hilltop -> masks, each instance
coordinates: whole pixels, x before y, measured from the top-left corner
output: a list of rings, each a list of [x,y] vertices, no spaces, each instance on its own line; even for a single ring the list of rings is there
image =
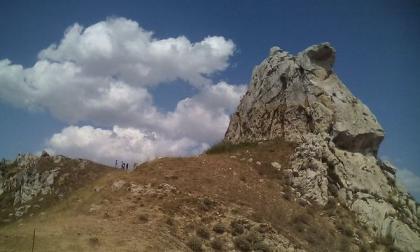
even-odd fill
[[[200,246],[203,250],[214,250],[221,246],[221,250],[256,251],[315,251],[355,249],[359,246],[378,246],[363,228],[357,226],[348,210],[332,205],[322,208],[310,202],[301,200],[297,191],[291,187],[284,172],[290,165],[288,159],[293,146],[283,142],[273,141],[253,145],[227,146],[212,149],[212,153],[189,158],[163,158],[140,165],[132,172],[105,169],[95,180],[79,184],[79,188],[48,206],[40,207],[37,212],[28,212],[13,222],[0,228],[0,248],[7,248],[3,251],[21,251],[31,248],[33,228],[36,228],[36,251],[186,251],[192,249],[198,251]],[[85,170],[96,169],[87,164]],[[355,236],[359,244],[355,243]]]

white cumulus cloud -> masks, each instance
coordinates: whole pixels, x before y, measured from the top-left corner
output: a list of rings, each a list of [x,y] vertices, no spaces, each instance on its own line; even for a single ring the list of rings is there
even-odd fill
[[[131,128],[123,128],[115,126],[110,130],[85,126],[81,127],[73,126],[68,126],[60,132],[53,135],[48,141],[48,151],[54,153],[64,153],[72,157],[87,158],[99,162],[107,163],[111,165],[117,160],[127,162],[131,165],[135,162],[146,161],[161,156],[174,156],[196,154],[201,152],[209,146],[205,143],[198,143],[192,139],[184,138],[171,139],[161,136],[155,132],[144,132],[139,129]]]
[[[397,172],[397,182],[401,183],[404,188],[414,196],[418,203],[419,201],[420,203],[420,176],[407,169],[398,169]]]
[[[60,42],[40,51],[36,63],[31,67],[26,68],[7,59],[0,60],[0,100],[21,108],[32,110],[46,110],[58,119],[71,125],[85,124],[85,126],[70,126],[55,134],[47,142],[47,147],[54,152],[88,158],[107,163],[114,159],[124,159],[136,161],[143,161],[157,156],[168,155],[185,155],[194,153],[222,138],[229,121],[229,116],[235,109],[246,88],[242,85],[232,85],[222,81],[214,84],[212,74],[226,69],[229,65],[229,59],[234,53],[235,45],[231,40],[218,36],[210,36],[193,43],[184,36],[160,39],[155,37],[153,32],[144,30],[137,22],[123,18],[111,18],[87,27],[75,24],[66,30]],[[196,95],[180,100],[172,111],[163,114],[154,102],[148,88],[176,80],[182,80],[195,87]]]
[[[60,62],[68,61],[73,62],[82,67],[84,75],[93,76],[102,76],[105,72],[112,76],[116,76],[125,82],[143,86],[158,84],[162,82],[174,80],[179,78],[188,81],[193,84],[200,84],[208,82],[207,75],[223,70],[228,66],[228,58],[233,54],[235,46],[232,41],[218,36],[208,37],[199,42],[193,43],[183,36],[174,38],[160,39],[154,38],[152,32],[143,30],[136,22],[122,18],[113,18],[95,24],[86,28],[76,24],[67,30],[62,40],[58,45],[54,44],[39,53],[39,59]]]

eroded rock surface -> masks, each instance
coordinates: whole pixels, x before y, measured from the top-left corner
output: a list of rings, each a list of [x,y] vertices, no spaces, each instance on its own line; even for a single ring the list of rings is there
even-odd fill
[[[242,99],[236,113],[232,115],[229,127],[225,136],[225,141],[234,143],[262,141],[280,138],[298,145],[290,158],[292,179],[292,185],[299,190],[303,198],[324,205],[331,199],[336,199],[355,212],[360,223],[367,226],[378,239],[390,239],[395,248],[404,251],[419,251],[420,246],[418,206],[409,194],[399,189],[395,184],[395,168],[389,162],[383,162],[377,158],[377,152],[384,137],[384,131],[368,107],[353,95],[334,73],[335,50],[328,42],[312,46],[295,56],[277,47],[271,48],[269,57],[254,69],[248,90]]]
[[[93,179],[108,170],[104,168],[99,170],[100,165],[95,164],[86,160],[77,160],[58,155],[59,156],[51,156],[44,151],[41,156],[29,154],[20,155],[13,161],[3,161],[0,165],[0,224],[10,222],[13,220],[21,217],[27,213],[36,211],[43,205],[47,205],[52,201],[56,199],[61,199],[72,190],[77,188],[85,182]],[[88,164],[93,168],[88,171],[83,170]]]

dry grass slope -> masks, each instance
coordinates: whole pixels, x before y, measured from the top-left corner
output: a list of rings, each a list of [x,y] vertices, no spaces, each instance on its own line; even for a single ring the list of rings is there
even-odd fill
[[[198,157],[182,158],[162,158],[138,166],[136,170],[129,173],[113,170],[103,174],[96,179],[81,186],[68,197],[32,216],[24,218],[0,228],[0,251],[29,251],[31,247],[33,227],[37,232],[35,251],[212,251],[280,251],[285,248],[303,249],[309,251],[359,251],[359,248],[371,249],[370,240],[365,231],[357,226],[349,212],[333,203],[326,210],[314,205],[304,204],[298,200],[298,192],[290,186],[282,171],[288,168],[288,159],[293,146],[280,140],[258,144],[246,144],[239,146],[219,146]],[[283,169],[273,168],[270,162],[278,162]]]

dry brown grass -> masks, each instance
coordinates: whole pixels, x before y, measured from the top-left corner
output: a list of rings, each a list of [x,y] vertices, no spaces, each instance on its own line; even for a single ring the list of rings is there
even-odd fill
[[[335,224],[324,211],[316,206],[302,206],[295,202],[291,193],[287,200],[279,192],[291,192],[282,173],[271,167],[270,163],[274,161],[279,162],[284,169],[289,168],[288,159],[293,146],[279,141],[232,149],[228,152],[188,158],[162,158],[140,165],[134,172],[126,173],[114,170],[76,191],[67,199],[45,210],[45,216],[38,215],[23,220],[21,225],[14,223],[0,229],[0,248],[8,248],[8,251],[21,251],[29,245],[27,241],[33,227],[41,227],[38,245],[42,251],[70,251],[74,250],[87,251],[94,249],[100,251],[177,250],[186,251],[190,245],[197,249],[223,246],[224,249],[229,243],[246,250],[247,245],[269,249],[256,233],[250,233],[246,224],[239,221],[231,225],[232,220],[248,219],[261,223],[257,230],[262,235],[276,232],[286,237],[299,247],[312,251],[340,251],[340,241],[351,239],[338,231]],[[129,184],[145,185],[150,184],[152,188],[157,188],[162,184],[169,184],[177,189],[165,195],[128,193]],[[128,184],[120,190],[113,192],[111,188],[112,182],[123,179]],[[232,240],[213,242],[217,237],[230,237],[233,231],[236,235]],[[92,213],[88,212],[92,204],[100,205],[101,209]],[[88,243],[90,237],[96,237],[99,242],[94,246]],[[217,223],[225,228],[223,235],[221,229],[216,228],[215,232],[210,232]],[[202,244],[192,244],[191,237],[196,237]],[[98,186],[103,188],[99,193],[92,189]],[[256,165],[257,160],[262,165]],[[18,246],[16,241],[22,241]],[[247,161],[252,158],[252,162]],[[201,231],[196,228],[201,227]]]

